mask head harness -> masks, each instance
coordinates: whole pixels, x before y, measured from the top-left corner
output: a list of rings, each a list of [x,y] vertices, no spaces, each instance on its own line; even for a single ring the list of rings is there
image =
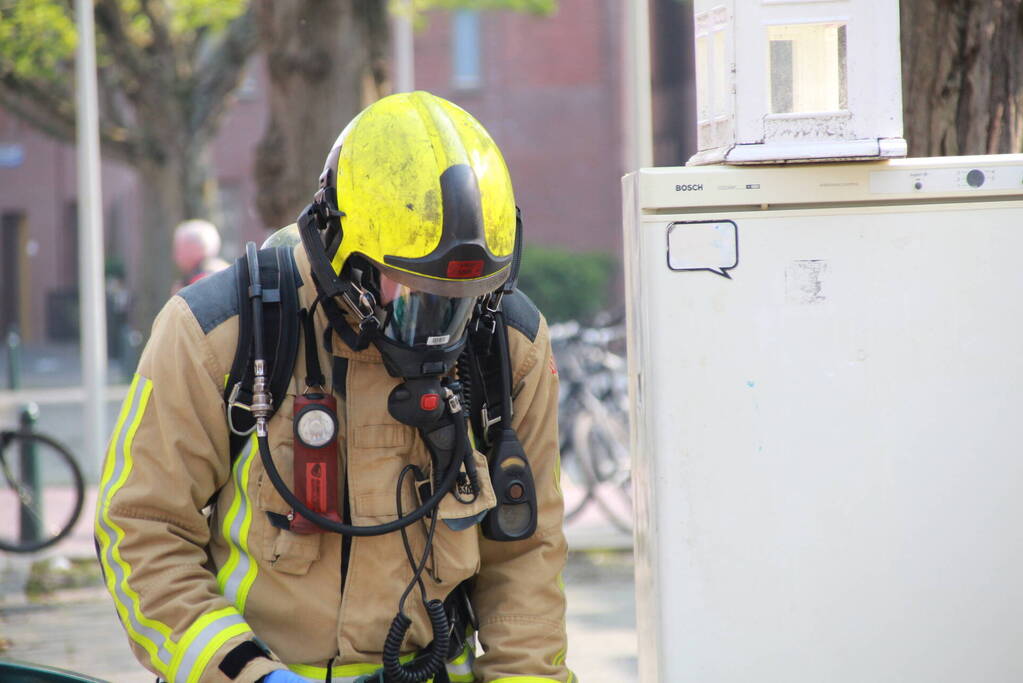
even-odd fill
[[[385,367],[390,375],[406,379],[444,376],[452,370],[465,345],[467,323],[473,311],[473,298],[441,296],[399,286],[405,296],[385,305],[381,296],[381,270],[368,259],[357,253],[349,254],[338,275],[331,260],[340,246],[344,233],[342,222],[344,215],[336,205],[335,170],[340,152],[339,144],[329,154],[314,200],[302,212],[297,221],[300,236],[309,259],[315,285],[332,329],[351,349],[361,350],[372,344],[380,351]],[[431,322],[437,325],[433,332],[423,326]],[[343,313],[339,301],[347,310]]]

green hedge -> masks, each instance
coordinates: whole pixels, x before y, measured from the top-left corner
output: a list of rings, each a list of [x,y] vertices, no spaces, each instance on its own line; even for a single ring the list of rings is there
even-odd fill
[[[610,282],[617,265],[616,257],[604,252],[581,252],[552,246],[526,245],[524,249],[518,284],[519,289],[529,296],[550,322],[573,320],[587,321],[594,315],[608,305]]]

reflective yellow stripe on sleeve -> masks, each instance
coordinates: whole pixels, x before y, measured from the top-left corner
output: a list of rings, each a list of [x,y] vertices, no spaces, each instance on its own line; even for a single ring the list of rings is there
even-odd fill
[[[236,636],[252,632],[236,609],[228,607],[204,615],[195,621],[183,635],[177,648],[167,676],[171,683],[197,683],[200,679],[214,653],[229,639]]]
[[[124,531],[112,521],[109,512],[112,498],[124,484],[132,469],[132,443],[148,403],[153,387],[151,381],[137,374],[133,378],[109,444],[101,480],[95,528],[100,557],[108,589],[114,599],[115,607],[129,637],[146,651],[154,668],[164,675],[170,664],[174,647],[170,626],[144,616],[140,608],[138,595],[129,584],[131,569],[121,556],[119,547],[124,538]]]
[[[218,572],[217,577],[219,589],[226,599],[233,603],[240,612],[244,613],[248,593],[258,574],[258,564],[249,552],[249,532],[252,521],[253,508],[248,493],[249,478],[251,467],[258,451],[258,445],[254,434],[248,447],[244,451],[244,455],[238,458],[234,465],[232,476],[234,484],[234,496],[220,528],[230,550],[228,559]]]
[[[231,638],[252,632],[237,610],[231,607],[203,615],[182,636],[180,643],[173,641],[171,627],[142,614],[138,593],[130,586],[131,567],[121,556],[120,547],[126,533],[110,517],[111,501],[127,480],[133,467],[133,441],[153,390],[152,381],[136,373],[122,408],[109,445],[101,479],[95,530],[108,590],[114,599],[115,607],[129,637],[146,651],[154,668],[171,683],[197,683],[213,655]],[[237,463],[236,474],[246,484],[250,457]],[[247,537],[248,525],[244,519],[248,508],[240,502],[242,522],[238,527],[240,539]],[[246,578],[255,578],[244,570],[239,583],[247,593]],[[242,547],[247,551],[247,542],[242,541]]]

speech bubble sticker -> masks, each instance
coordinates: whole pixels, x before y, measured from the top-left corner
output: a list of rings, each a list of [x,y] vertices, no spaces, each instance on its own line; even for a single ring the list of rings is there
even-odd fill
[[[738,244],[736,224],[730,220],[715,221],[675,222],[668,226],[667,234],[668,250],[668,267],[675,271],[695,271],[706,270],[730,279],[730,275],[727,271],[738,266]]]

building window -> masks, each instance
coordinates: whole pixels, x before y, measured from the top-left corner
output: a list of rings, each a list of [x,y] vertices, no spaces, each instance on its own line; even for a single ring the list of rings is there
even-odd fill
[[[478,12],[467,10],[459,10],[452,13],[452,83],[455,88],[462,89],[478,88],[481,84],[480,47],[480,17]]]

